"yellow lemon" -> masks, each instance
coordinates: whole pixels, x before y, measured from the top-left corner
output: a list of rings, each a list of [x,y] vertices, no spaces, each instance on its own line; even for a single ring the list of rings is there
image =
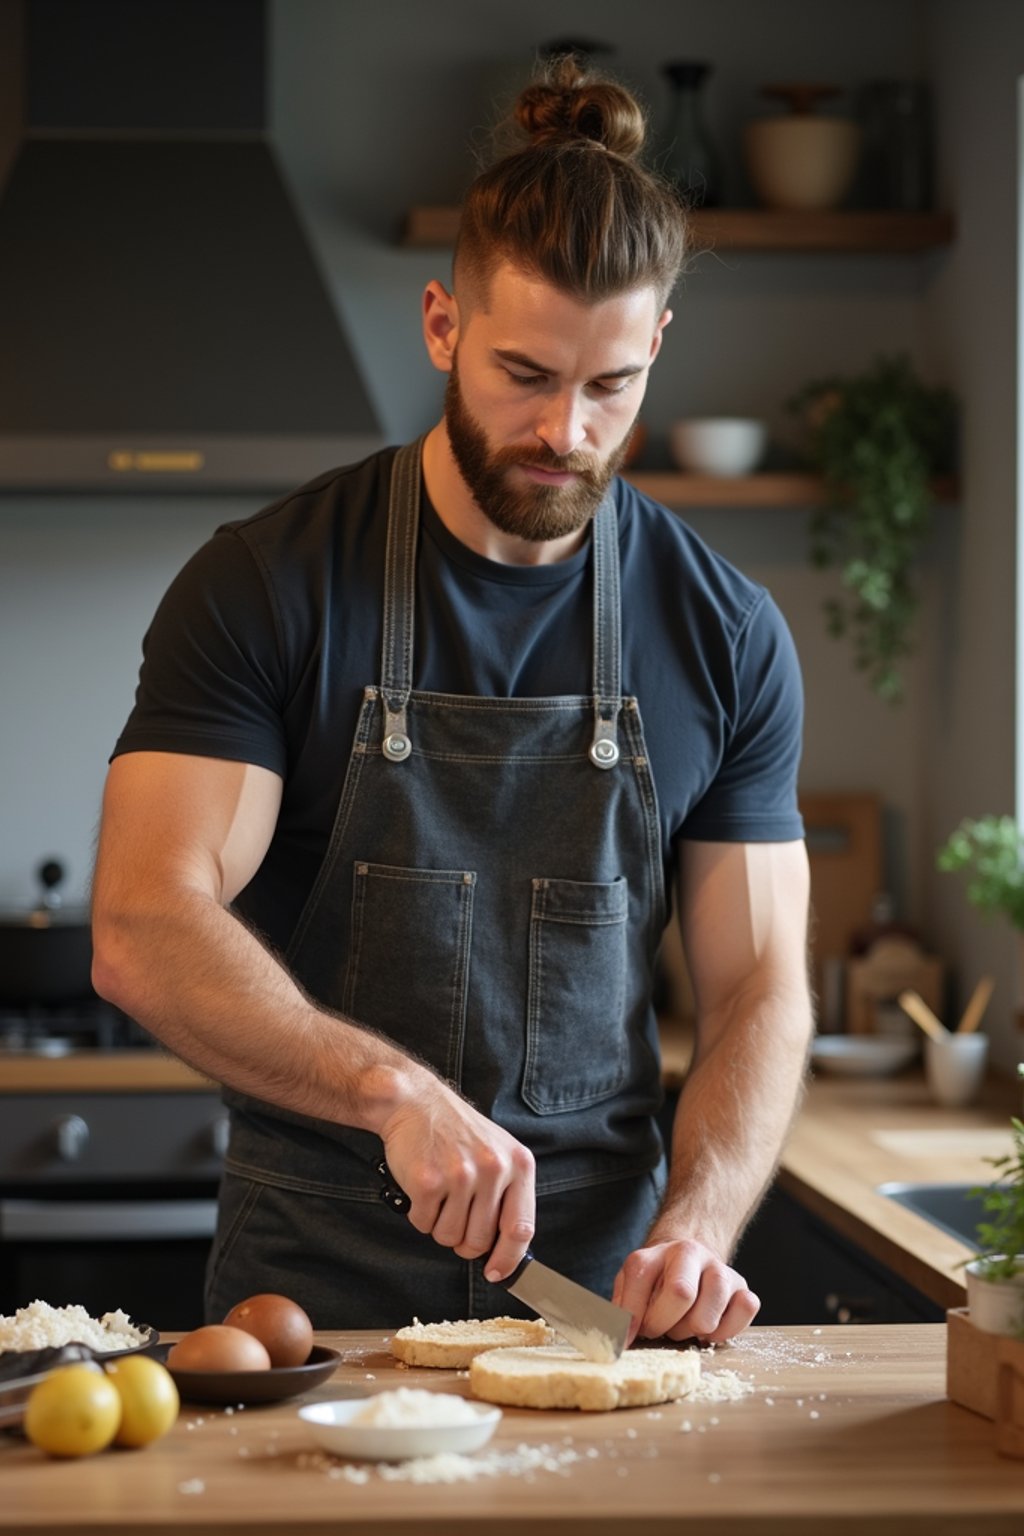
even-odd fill
[[[113,1384],[101,1369],[82,1363],[58,1368],[34,1387],[26,1403],[23,1428],[30,1442],[50,1455],[60,1457],[78,1457],[98,1452],[110,1444],[118,1429],[121,1417],[121,1400]]]
[[[114,1441],[118,1446],[139,1447],[147,1445],[164,1435],[175,1423],[179,1410],[179,1395],[174,1381],[167,1369],[153,1358],[143,1355],[128,1355],[107,1363],[105,1369],[119,1396],[121,1404],[121,1422]]]

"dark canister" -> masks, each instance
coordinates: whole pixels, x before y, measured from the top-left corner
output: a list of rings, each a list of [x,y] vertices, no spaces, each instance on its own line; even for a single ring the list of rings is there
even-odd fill
[[[864,135],[859,203],[865,207],[910,211],[926,211],[934,207],[934,156],[931,93],[927,82],[917,80],[868,81],[859,92],[859,111]]]

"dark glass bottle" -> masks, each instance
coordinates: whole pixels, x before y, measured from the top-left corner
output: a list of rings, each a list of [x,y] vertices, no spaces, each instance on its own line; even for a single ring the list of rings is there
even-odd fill
[[[689,206],[710,208],[720,205],[722,195],[720,160],[715,146],[704,125],[703,88],[712,68],[705,62],[677,61],[663,65],[662,72],[672,85],[673,93],[666,138],[665,173],[675,181]]]
[[[862,206],[925,212],[934,206],[933,127],[930,88],[924,81],[869,81],[861,88],[859,105],[864,137],[861,164],[859,200]]]

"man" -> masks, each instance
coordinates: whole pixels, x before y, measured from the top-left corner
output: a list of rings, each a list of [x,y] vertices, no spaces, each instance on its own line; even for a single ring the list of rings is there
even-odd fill
[[[519,100],[529,143],[476,180],[465,205],[451,288],[427,286],[422,326],[430,359],[448,378],[443,420],[419,443],[325,475],[253,518],[220,531],[176,579],[148,635],[139,697],[110,769],[93,897],[96,987],[225,1088],[233,1125],[206,1297],[211,1320],[256,1289],[291,1293],[321,1327],[398,1325],[413,1317],[491,1316],[514,1309],[500,1286],[535,1237],[539,1257],[620,1301],[645,1337],[728,1339],[748,1324],[759,1304],[728,1258],[772,1171],[798,1095],[811,1025],[805,965],[807,868],[794,792],[801,719],[799,680],[787,631],[767,595],[710,552],[676,519],[615,479],[670,315],[665,302],[683,259],[682,218],[672,196],[634,161],[643,133],[635,102],[616,85],[589,80],[569,59]],[[695,1058],[677,1113],[668,1190],[655,1120],[660,1095],[651,984],[674,881],[699,1011]],[[381,1200],[381,1159],[411,1203],[404,1223]]]

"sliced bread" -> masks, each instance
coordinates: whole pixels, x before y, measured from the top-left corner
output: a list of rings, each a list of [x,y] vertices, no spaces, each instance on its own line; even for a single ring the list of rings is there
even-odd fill
[[[482,1352],[509,1346],[538,1346],[547,1344],[556,1336],[541,1320],[520,1320],[509,1316],[483,1321],[466,1320],[424,1324],[417,1321],[396,1331],[390,1343],[391,1354],[409,1366],[455,1369],[464,1369]]]
[[[702,1370],[697,1350],[645,1349],[628,1350],[613,1363],[592,1363],[567,1344],[536,1348],[500,1348],[475,1357],[470,1366],[470,1385],[473,1396],[496,1404],[541,1409],[573,1409],[605,1411],[617,1408],[651,1405],[685,1396],[697,1388]]]

